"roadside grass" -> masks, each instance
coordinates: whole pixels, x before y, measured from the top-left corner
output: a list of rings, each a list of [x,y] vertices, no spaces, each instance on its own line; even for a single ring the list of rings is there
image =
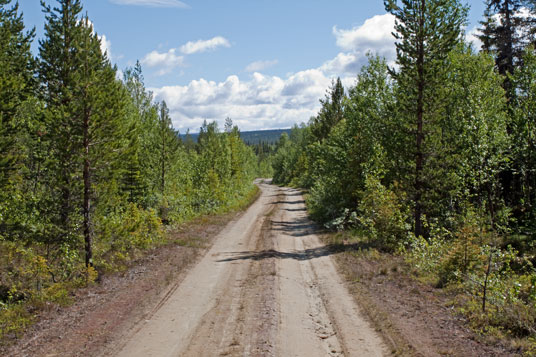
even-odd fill
[[[493,355],[516,355],[535,356],[534,340],[531,336],[519,337],[498,328],[489,325],[489,316],[478,316],[479,306],[471,308],[471,299],[460,286],[450,285],[441,288],[437,286],[438,279],[437,275],[422,271],[406,259],[403,253],[386,252],[374,242],[356,232],[343,231],[335,233],[326,232],[321,235],[322,240],[331,250],[338,269],[343,275],[351,292],[371,323],[384,338],[394,356],[412,356],[425,355],[430,352],[449,355],[466,355],[471,349],[467,344],[475,344],[472,348],[484,348]],[[417,310],[421,314],[431,314],[428,325],[409,327],[405,318],[393,315],[393,309],[406,307],[410,316]],[[426,338],[422,344],[413,342],[413,336],[419,329],[431,332],[432,340],[446,332],[445,338],[450,341],[440,339],[426,347]],[[440,316],[445,327],[438,327],[436,319]],[[458,339],[456,334],[466,336]]]
[[[175,246],[200,251],[208,248],[212,237],[240,212],[246,209],[260,197],[260,189],[253,184],[246,192],[213,213],[194,216],[184,222],[166,227],[161,224],[154,226],[152,217],[147,218],[153,225],[156,239],[147,239],[152,233],[136,226],[135,235],[129,234],[133,242],[120,246],[108,245],[99,247],[99,238],[95,239],[95,251],[99,256],[95,262],[95,268],[85,269],[77,254],[66,254],[66,258],[55,260],[46,260],[46,247],[36,245],[27,247],[10,242],[0,241],[0,305],[0,347],[9,346],[22,336],[29,327],[39,320],[41,314],[48,310],[57,309],[75,303],[76,290],[100,283],[102,276],[118,273],[123,273],[143,263],[144,259],[152,254],[158,249]],[[58,272],[66,271],[66,264],[70,272],[69,276],[59,276]],[[1,289],[8,285],[10,289]]]

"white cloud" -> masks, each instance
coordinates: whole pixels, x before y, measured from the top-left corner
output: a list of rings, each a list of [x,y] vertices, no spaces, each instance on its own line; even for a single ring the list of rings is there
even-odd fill
[[[465,41],[468,43],[472,44],[473,48],[478,51],[481,47],[482,45],[482,41],[476,36],[480,34],[480,29],[476,26],[475,26],[465,34]]]
[[[188,42],[184,45],[180,47],[180,51],[185,54],[191,54],[199,52],[204,52],[209,50],[213,50],[218,47],[222,46],[223,47],[229,47],[231,46],[228,40],[221,36],[217,36],[213,38],[208,40],[199,40],[194,42],[192,41]]]
[[[225,81],[219,82],[209,81],[204,79],[194,80],[186,85],[168,86],[160,88],[151,88],[157,100],[165,100],[169,107],[174,126],[182,132],[189,128],[194,132],[198,131],[204,120],[216,120],[222,127],[224,118],[231,117],[241,130],[249,130],[279,128],[287,128],[297,123],[306,122],[313,116],[317,114],[320,107],[319,99],[324,98],[333,78],[339,76],[346,87],[354,85],[356,76],[361,66],[367,62],[366,52],[370,52],[385,56],[390,63],[396,58],[395,41],[392,35],[394,20],[392,15],[386,14],[372,17],[359,26],[349,29],[332,28],[335,39],[342,52],[318,67],[288,74],[285,78],[258,73],[271,65],[275,65],[277,61],[259,61],[251,63],[246,67],[246,71],[253,72],[246,81],[235,75],[229,76]],[[217,41],[212,41],[218,37],[208,41],[190,42],[180,48],[182,53],[188,54],[214,48]]]
[[[230,47],[229,41],[221,36],[217,36],[213,38],[205,41],[201,40],[193,42],[188,42],[179,49],[174,48],[170,49],[166,52],[159,52],[158,50],[154,50],[144,56],[141,63],[149,67],[158,67],[159,69],[156,75],[163,75],[169,73],[175,68],[184,65],[185,56],[177,54],[179,51],[186,55],[192,54],[198,52],[202,52],[214,49],[219,46]]]
[[[100,42],[101,40],[100,47],[102,52],[107,54],[107,56],[111,61],[112,56],[111,47],[111,41],[107,39],[106,35],[101,35],[100,37],[99,35]]]
[[[323,72],[334,75],[343,74],[355,74],[358,72],[362,65],[366,64],[367,60],[366,53],[343,53],[341,52],[334,58],[325,62],[320,68]]]
[[[248,72],[257,72],[273,66],[277,64],[279,60],[268,60],[266,61],[256,61],[249,64],[245,69]]]
[[[336,38],[336,44],[344,50],[349,51],[378,50],[376,49],[386,50],[391,48],[394,41],[392,34],[395,22],[395,17],[391,14],[386,13],[382,15],[377,15],[367,20],[361,25],[348,30],[333,28],[333,32]]]
[[[385,57],[388,62],[392,63],[396,57],[395,39],[392,35],[394,28],[395,19],[393,15],[386,13],[386,14],[374,16],[368,19],[361,25],[348,29],[338,29],[335,25],[332,30],[336,39],[336,43],[344,52],[339,53],[336,57],[326,62],[320,67],[322,71],[333,76],[342,74],[353,75],[357,74],[362,65],[366,64],[368,60],[366,56],[368,52]]]
[[[231,117],[241,130],[249,130],[291,127],[294,123],[307,122],[310,117],[317,114],[319,107],[319,99],[322,98],[331,81],[320,70],[312,69],[294,74],[285,79],[274,76],[268,76],[257,73],[252,74],[249,80],[243,82],[236,76],[230,76],[223,82],[208,81],[204,79],[194,80],[184,86],[168,86],[161,88],[152,88],[156,100],[165,100],[170,110],[174,126],[182,132],[189,128],[193,131],[197,131],[205,119],[211,121],[216,119],[222,127],[225,117]]]
[[[160,69],[157,75],[162,75],[168,73],[176,67],[183,65],[184,61],[184,57],[176,55],[176,49],[171,49],[167,52],[161,53],[157,51],[153,51],[149,53],[143,58],[141,62],[149,67],[159,67]]]
[[[123,5],[136,5],[141,6],[160,7],[164,7],[168,8],[172,7],[179,8],[189,8],[189,6],[181,1],[175,0],[111,0],[112,3]]]

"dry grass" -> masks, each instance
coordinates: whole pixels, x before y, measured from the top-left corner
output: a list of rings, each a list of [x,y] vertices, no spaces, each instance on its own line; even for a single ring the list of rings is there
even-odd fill
[[[486,343],[467,327],[466,323],[449,305],[450,296],[446,292],[419,281],[412,275],[411,269],[400,256],[385,253],[380,251],[370,244],[348,233],[324,234],[322,240],[332,248],[337,266],[347,282],[350,291],[372,324],[380,333],[391,350],[392,355],[401,356],[427,356],[440,355],[463,356],[515,356],[518,352],[502,343]]]

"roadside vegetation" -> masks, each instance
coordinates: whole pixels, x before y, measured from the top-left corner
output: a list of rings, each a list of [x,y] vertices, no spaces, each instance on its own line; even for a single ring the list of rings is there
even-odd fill
[[[0,341],[15,337],[31,324],[39,310],[50,304],[69,304],[73,290],[98,280],[103,273],[121,270],[150,250],[174,241],[169,233],[182,224],[202,215],[221,213],[243,207],[255,197],[257,188],[252,183],[259,166],[254,151],[242,141],[238,128],[228,118],[221,132],[214,121],[201,127],[197,143],[187,139],[183,141],[172,126],[166,102],[156,102],[145,86],[140,64],[124,70],[123,78],[118,79],[118,69],[112,66],[89,19],[85,18],[80,0],[59,0],[55,5],[43,3],[46,20],[44,38],[39,41],[39,55],[35,58],[30,50],[35,30],[26,30],[16,2],[0,0]]]
[[[477,51],[465,41],[464,27],[467,10],[458,0],[385,1],[386,9],[396,17],[397,61],[391,68],[385,60],[373,54],[357,76],[355,85],[345,91],[339,79],[333,82],[318,114],[280,139],[272,159],[275,183],[302,187],[307,190],[307,205],[312,217],[328,229],[351,232],[352,236],[346,243],[366,242],[366,248],[401,256],[418,279],[456,295],[454,302],[458,311],[468,317],[471,327],[483,335],[505,336],[521,340],[524,353],[536,353],[536,296],[535,246],[536,208],[536,128],[535,123],[536,65],[533,4],[509,0],[488,2],[481,37],[483,48]],[[526,5],[529,15],[521,18],[518,11]]]

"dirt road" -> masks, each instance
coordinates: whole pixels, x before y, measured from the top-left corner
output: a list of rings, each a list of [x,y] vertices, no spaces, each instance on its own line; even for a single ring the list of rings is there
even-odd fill
[[[362,317],[358,308],[339,277],[330,258],[330,252],[325,249],[313,233],[313,227],[307,217],[302,196],[299,191],[260,183],[262,195],[239,219],[230,223],[217,237],[213,246],[201,261],[192,269],[184,280],[162,300],[150,317],[138,325],[109,355],[118,356],[216,356],[220,355],[249,356],[381,356],[387,354],[387,349],[378,335]]]

